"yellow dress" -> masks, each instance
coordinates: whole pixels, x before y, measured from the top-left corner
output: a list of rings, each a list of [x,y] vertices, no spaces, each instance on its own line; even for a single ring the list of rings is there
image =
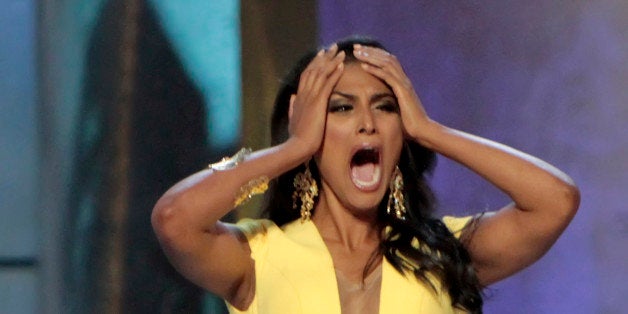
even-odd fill
[[[337,283],[332,258],[315,225],[310,221],[302,223],[299,219],[280,228],[269,220],[261,220],[243,219],[235,225],[247,236],[251,251],[251,255],[255,262],[256,287],[254,300],[246,311],[240,311],[226,303],[230,313],[265,314],[342,314]],[[379,314],[425,313],[436,314],[443,313],[460,313],[451,306],[451,301],[446,291],[436,293],[413,276],[403,276],[383,257],[382,270],[382,284],[380,294]],[[456,237],[471,218],[444,217],[443,221]]]

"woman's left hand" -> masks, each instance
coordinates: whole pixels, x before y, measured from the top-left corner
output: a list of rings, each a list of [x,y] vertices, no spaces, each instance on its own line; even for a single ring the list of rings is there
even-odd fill
[[[424,146],[465,166],[490,182],[496,187],[510,196],[513,202],[496,211],[484,214],[474,226],[465,244],[482,285],[487,285],[507,277],[524,268],[540,258],[551,246],[567,226],[575,214],[579,204],[579,190],[568,176],[549,164],[505,145],[443,126],[429,119],[408,78],[395,57],[381,49],[361,46],[354,46],[354,54],[367,72],[384,81],[392,88],[399,104],[404,131],[414,140]]]
[[[366,46],[354,45],[354,55],[361,63],[362,68],[369,73],[379,78],[391,87],[397,99],[400,110],[402,122],[405,134],[415,140],[420,142],[424,137],[423,132],[426,126],[430,125],[432,121],[428,116],[422,104],[409,79],[395,56],[382,49]]]

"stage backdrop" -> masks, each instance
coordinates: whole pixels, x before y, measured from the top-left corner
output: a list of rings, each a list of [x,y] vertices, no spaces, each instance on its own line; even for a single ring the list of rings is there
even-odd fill
[[[628,212],[625,205],[628,167],[628,91],[628,2],[617,0],[570,1],[568,5],[546,1],[395,1],[373,0],[243,1],[238,9],[239,1],[99,0],[36,1],[1,0],[0,64],[2,100],[0,168],[4,180],[0,194],[0,313],[54,313],[221,312],[209,306],[201,306],[200,291],[174,273],[163,257],[149,226],[150,209],[161,193],[177,180],[241,146],[263,147],[266,140],[268,111],[280,76],[304,49],[356,33],[378,36],[400,57],[432,117],[446,124],[503,142],[546,159],[572,175],[582,189],[583,201],[579,215],[553,249],[539,263],[489,290],[486,313],[623,313],[628,306],[628,252]],[[497,208],[507,201],[503,195],[466,170],[442,158],[433,181],[441,200],[441,213],[468,213]],[[242,39],[242,111],[234,104],[239,103],[238,39]],[[211,114],[222,105],[231,115],[226,120]],[[229,9],[216,17],[218,4]],[[230,83],[220,88],[213,83]]]
[[[400,59],[431,116],[444,124],[505,143],[549,161],[570,174],[582,189],[581,208],[573,223],[549,253],[533,266],[513,277],[491,287],[486,303],[486,313],[623,313],[628,307],[628,216],[625,193],[628,182],[628,25],[628,1],[453,1],[319,0],[320,42],[327,43],[353,33],[371,35],[382,40]],[[441,202],[441,213],[469,213],[495,209],[505,204],[506,198],[473,174],[441,157],[433,180]]]
[[[3,237],[0,249],[0,313],[225,313],[224,301],[209,296],[175,272],[164,256],[150,225],[151,210],[158,198],[174,183],[243,146],[261,147],[267,133],[267,114],[280,78],[298,54],[316,43],[316,1],[261,1],[205,0],[185,1],[153,0],[86,0],[56,1],[45,0],[38,3],[12,4],[3,16],[19,16],[9,22],[32,16],[9,30],[8,36],[29,39],[1,42],[0,55],[11,61],[9,66],[0,61],[1,68],[12,72],[10,78],[1,80],[0,91],[6,91],[17,84],[23,84],[24,101],[9,96],[10,109],[20,114],[6,116],[17,121],[2,128],[12,132],[0,138],[17,152],[7,154],[8,173],[11,183],[9,202],[0,215],[15,218],[0,225]],[[35,85],[29,75],[34,69],[34,39],[37,39],[39,100],[37,111],[39,132],[18,128],[34,119]],[[18,202],[28,193],[40,196],[32,202]],[[23,157],[39,143],[39,152]],[[20,136],[27,138],[26,145],[16,144]],[[40,26],[36,37],[28,27]],[[242,49],[247,59],[240,65]]]

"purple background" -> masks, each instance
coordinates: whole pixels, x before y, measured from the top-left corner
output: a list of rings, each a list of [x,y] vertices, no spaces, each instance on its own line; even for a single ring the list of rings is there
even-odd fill
[[[549,253],[530,268],[490,288],[485,309],[487,313],[619,313],[628,308],[628,215],[625,199],[628,181],[628,1],[527,1],[448,1],[320,0],[319,4],[320,42],[326,44],[351,34],[365,34],[380,39],[400,59],[431,116],[444,124],[507,144],[547,160],[572,176],[582,191],[581,209],[573,222]],[[433,182],[440,199],[442,212],[462,214],[499,208],[509,200],[471,172],[441,157]]]

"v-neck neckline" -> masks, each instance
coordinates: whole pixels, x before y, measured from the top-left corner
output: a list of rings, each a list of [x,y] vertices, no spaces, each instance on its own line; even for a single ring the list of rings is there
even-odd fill
[[[334,298],[340,309],[340,298],[338,284],[338,280],[333,261],[332,255],[315,223],[310,220],[302,222],[299,220],[286,224],[284,230],[285,234],[294,241],[318,251],[322,254],[321,258],[327,263],[335,282],[335,286],[329,291],[334,293]],[[384,288],[389,286],[387,279],[391,271],[397,271],[387,261],[385,257],[381,256],[380,266],[381,268],[381,278],[379,304],[378,313],[388,313],[384,311],[388,306],[385,296],[391,294],[385,294]]]
[[[257,291],[253,301],[256,308],[267,310],[278,308],[292,309],[284,312],[297,313],[322,313],[341,314],[341,308],[338,285],[338,279],[335,273],[332,257],[316,225],[310,221],[302,222],[298,220],[279,226],[268,220],[255,221],[251,220],[239,222],[240,227],[249,241],[252,251],[251,256],[256,262],[256,274],[264,285],[264,289]],[[383,256],[381,263],[382,272],[378,312],[382,314],[408,312],[409,309],[430,313],[460,313],[451,306],[451,300],[446,290],[442,290],[439,280],[428,273],[430,280],[435,279],[436,292],[419,280],[411,273],[401,273]],[[454,218],[444,217],[443,221],[456,236],[472,217]],[[275,286],[277,280],[284,280],[287,284]],[[265,303],[259,302],[261,296]],[[292,296],[292,301],[285,298]]]

